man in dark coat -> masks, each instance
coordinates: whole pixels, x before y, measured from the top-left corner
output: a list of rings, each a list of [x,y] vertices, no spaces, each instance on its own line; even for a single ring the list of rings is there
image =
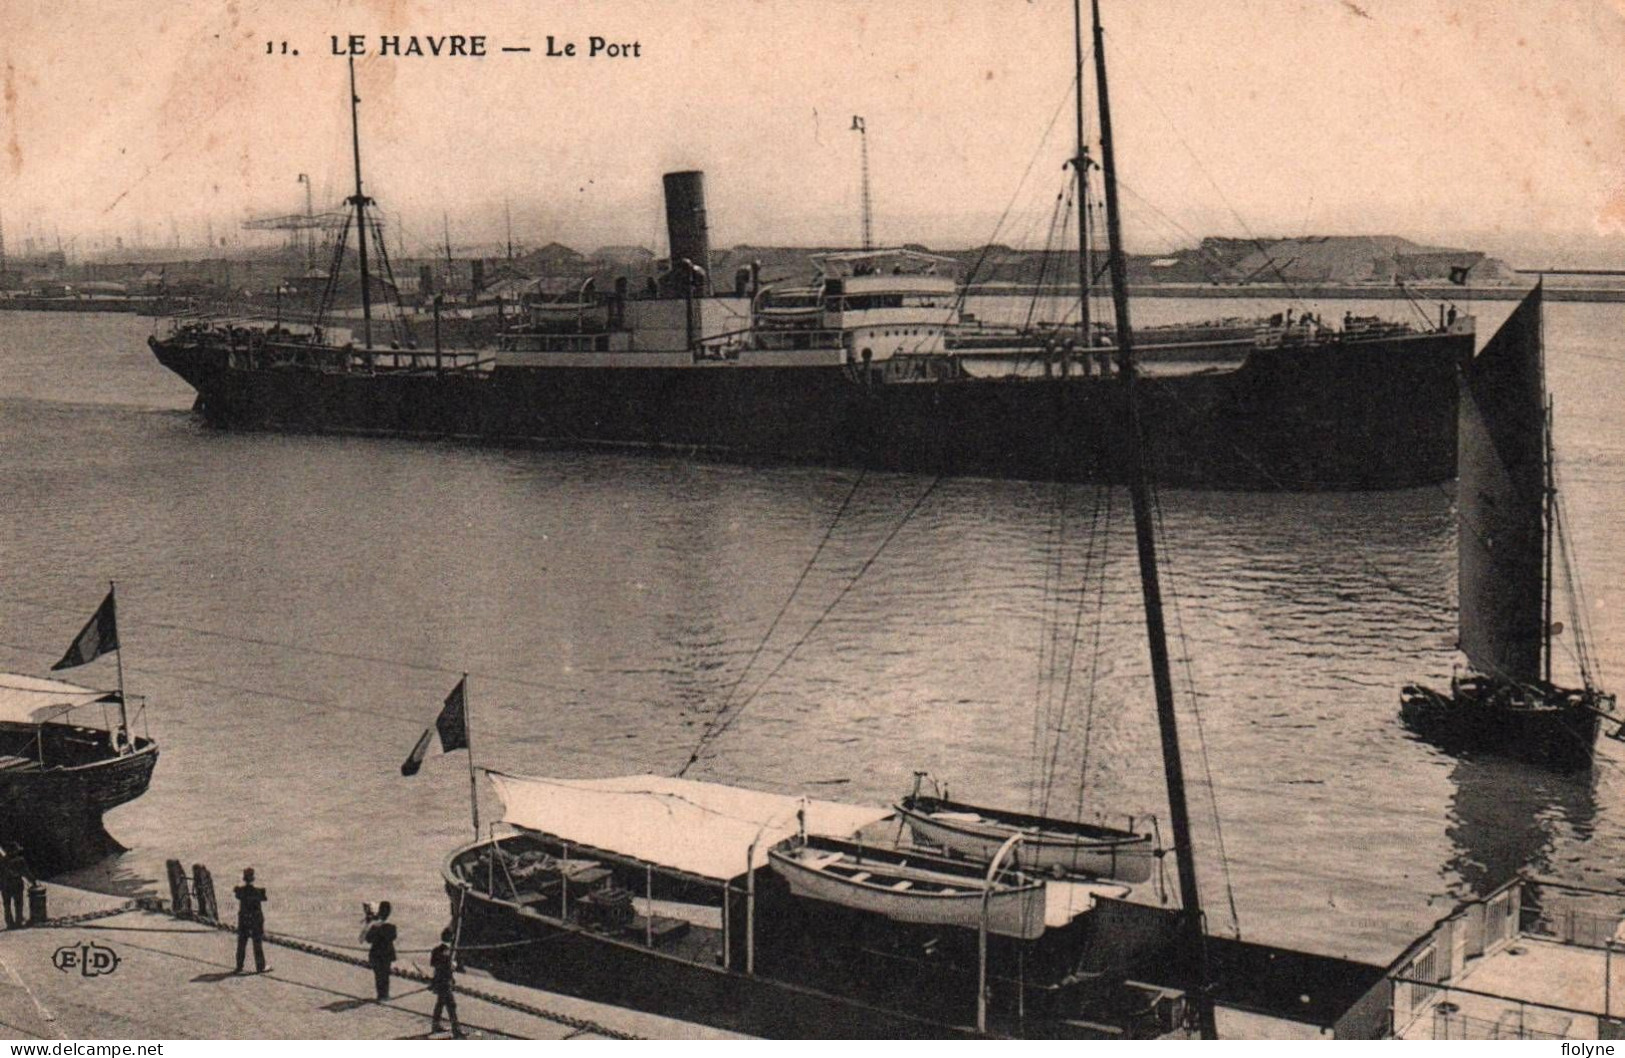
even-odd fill
[[[460,1027],[455,998],[454,973],[454,954],[451,946],[454,936],[453,930],[448,927],[441,934],[442,943],[433,949],[430,956],[432,974],[431,989],[436,997],[433,1013],[432,1032],[442,1031],[441,1018],[443,1009],[449,1016],[453,1038],[466,1038]]]
[[[255,875],[253,868],[244,868],[242,885],[235,887],[234,892],[239,905],[237,928],[236,973],[244,973],[244,961],[247,945],[252,940],[257,974],[267,972],[262,943],[264,928],[263,905],[268,898],[266,890],[254,885]]]
[[[396,958],[395,943],[397,932],[396,926],[388,921],[392,909],[389,901],[381,901],[375,915],[368,916],[362,932],[362,941],[369,946],[368,961],[374,973],[377,1000],[382,1001],[389,999],[390,980],[392,965]]]
[[[27,886],[35,881],[20,847],[13,845],[0,850],[0,901],[3,905],[4,921],[7,929],[16,929],[26,924],[24,909]]]

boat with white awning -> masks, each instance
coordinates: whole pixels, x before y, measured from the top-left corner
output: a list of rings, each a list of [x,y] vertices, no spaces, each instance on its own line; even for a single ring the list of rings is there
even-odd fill
[[[557,991],[769,1037],[929,1038],[972,1034],[979,976],[987,968],[995,1033],[1084,1036],[1164,1034],[1179,1027],[1183,1000],[1177,991],[1128,981],[1111,960],[1154,961],[1176,924],[1173,911],[1130,901],[1129,886],[1007,877],[988,888],[985,867],[898,848],[899,822],[889,807],[841,803],[673,777],[646,775],[569,779],[486,772],[503,802],[507,829],[453,851],[442,870],[465,958],[498,976]],[[794,867],[805,865],[827,882],[839,871],[802,861],[802,852],[860,850],[869,879],[846,878],[845,893],[814,891]],[[1121,943],[1097,948],[1090,939],[1121,928]],[[889,878],[885,892],[865,881]],[[930,902],[952,911],[922,911]]]
[[[0,806],[0,842],[22,847],[34,869],[48,873],[88,863],[122,848],[104,829],[102,818],[105,811],[139,797],[146,791],[159,753],[156,743],[108,720],[98,727],[84,712],[95,707],[117,708],[122,704],[119,693],[26,674],[0,673]]]

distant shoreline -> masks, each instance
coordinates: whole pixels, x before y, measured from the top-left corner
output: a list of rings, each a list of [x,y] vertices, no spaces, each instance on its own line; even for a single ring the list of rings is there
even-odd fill
[[[1248,299],[1283,302],[1290,305],[1309,300],[1408,300],[1469,304],[1475,301],[1517,301],[1528,292],[1525,286],[1465,287],[1446,284],[1413,285],[1403,288],[1378,285],[1305,285],[1264,284],[1230,285],[1164,283],[1129,285],[1132,298]],[[162,300],[150,296],[102,298],[48,298],[26,297],[0,298],[0,311],[155,314]],[[1625,303],[1625,288],[1563,287],[1546,284],[1545,296],[1549,301],[1584,303]],[[981,297],[1029,297],[1032,291],[1014,283],[970,284],[966,295]],[[1046,297],[1076,296],[1076,285],[1047,292]]]
[[[1130,297],[1211,299],[1314,300],[1414,300],[1465,303],[1476,301],[1516,301],[1525,296],[1529,288],[1516,286],[1475,287],[1444,284],[1410,285],[1404,288],[1380,285],[1254,284],[1243,285],[1171,284],[1129,284]],[[1625,303],[1625,288],[1561,287],[1547,284],[1543,290],[1547,301],[1613,303]],[[973,284],[967,289],[970,296],[1025,296],[1031,292],[1012,284]],[[1076,296],[1077,286],[1055,290],[1054,296]]]

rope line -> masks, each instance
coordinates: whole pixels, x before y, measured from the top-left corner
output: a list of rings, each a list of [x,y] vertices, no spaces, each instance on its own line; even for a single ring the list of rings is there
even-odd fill
[[[1076,76],[1068,82],[1066,90],[1062,95],[1016,187],[975,263],[967,273],[955,306],[956,312],[962,308],[977,277],[1017,201],[1026,182],[1044,149],[1057,121],[1071,95]]]
[[[1180,646],[1179,659],[1197,737],[1198,754],[1207,782],[1208,801],[1227,901],[1237,940],[1242,936],[1228,854],[1223,834],[1221,815],[1212,782],[1212,771],[1200,706],[1200,697],[1196,689],[1188,639],[1184,628],[1176,575],[1167,579],[1168,595],[1173,613],[1175,634]],[[1152,513],[1164,555],[1172,573],[1173,551],[1168,542],[1159,490],[1154,483],[1150,488]]]
[[[733,683],[728,687],[718,711],[707,724],[700,737],[698,746],[689,760],[676,774],[681,778],[697,759],[699,750],[712,736],[713,728],[727,711],[739,689],[764,651],[810,575],[867,476],[867,468],[858,474],[826,528],[811,556],[805,564],[785,600]]]
[[[1106,497],[1105,509],[1108,520],[1110,509],[1109,486],[1096,486],[1090,529],[1090,535],[1079,586],[1061,684],[1059,712],[1054,725],[1055,734],[1046,771],[1041,815],[1047,815],[1059,761],[1060,750],[1065,729],[1078,650],[1082,635],[1082,624],[1090,593],[1091,574],[1095,568],[1095,549],[1098,541],[1104,550],[1106,534],[1101,533],[1102,495]],[[1091,700],[1086,723],[1084,761],[1080,773],[1080,785],[1087,769],[1087,747],[1091,732],[1094,705]],[[1104,568],[1102,564],[1099,577],[1102,593],[1104,589]],[[1098,666],[1098,649],[1091,660],[1091,666]],[[1098,622],[1095,629],[1097,648],[1099,628]],[[1105,553],[1102,549],[1101,560],[1103,564]]]
[[[383,656],[358,653],[233,633],[147,618],[126,619],[121,613],[121,625],[161,629],[220,639],[247,645],[266,647],[338,659],[385,665],[408,670],[461,676],[465,673],[487,680],[540,690],[555,691],[560,689],[560,684],[507,676],[497,672],[469,670]],[[0,592],[0,600],[66,614],[80,614],[81,607],[70,607]]]
[[[1109,549],[1113,510],[1113,492],[1109,486],[1103,486],[1106,497],[1104,530],[1102,534],[1101,571],[1098,581],[1088,683],[1086,689],[1086,709],[1083,746],[1080,758],[1078,793],[1075,818],[1081,819],[1083,814],[1092,744],[1092,730],[1098,689],[1106,594],[1106,571],[1109,567]]]
[[[1057,485],[1057,504],[1052,520],[1052,552],[1045,564],[1045,579],[1041,601],[1044,606],[1038,654],[1039,669],[1036,690],[1033,757],[1034,774],[1030,800],[1034,814],[1043,815],[1048,802],[1050,775],[1049,762],[1052,758],[1046,751],[1050,737],[1059,740],[1060,735],[1055,714],[1055,679],[1060,625],[1062,620],[1063,581],[1065,577],[1070,491],[1064,482]]]
[[[1220,201],[1235,219],[1257,250],[1266,256],[1267,265],[1292,299],[1305,307],[1307,303],[1295,286],[1288,280],[1267,250],[1264,244],[1225,195],[1222,187],[1205,165],[1161,103],[1159,98],[1134,77],[1132,63],[1119,62],[1117,68],[1129,74],[1128,81],[1140,92],[1149,99],[1184,150],[1218,196]],[[1119,179],[1119,187],[1124,186]]]
[[[726,733],[743,713],[812,636],[873,565],[941,483],[942,478],[937,475],[919,495],[854,574],[847,581],[831,601],[749,695],[714,730],[693,752],[689,760],[677,773],[680,778],[696,762],[707,744]]]
[[[1048,648],[1054,638],[1049,634],[1053,624],[1048,615],[1057,595],[1055,587],[1063,567],[1065,541],[1064,528],[1068,491],[1066,482],[1055,482],[1051,488],[1056,500],[1051,511],[1045,535],[1045,558],[1040,596],[1039,643],[1036,655],[1033,708],[1028,757],[1028,791],[1027,806],[1029,814],[1038,814],[1039,800],[1044,783],[1043,750],[1049,725],[1046,692],[1049,688],[1048,676],[1051,670],[1046,667]]]

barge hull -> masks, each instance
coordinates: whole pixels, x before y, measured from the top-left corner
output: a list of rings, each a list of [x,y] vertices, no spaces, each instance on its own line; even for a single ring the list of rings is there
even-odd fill
[[[145,739],[136,739],[134,753],[83,762],[41,768],[33,763],[0,771],[0,842],[22,846],[33,869],[47,875],[84,866],[125,849],[104,829],[103,813],[142,795],[148,786],[159,755],[156,745]],[[48,764],[70,741],[80,742],[90,731],[47,723],[46,755]],[[0,735],[26,739],[34,737],[33,726],[0,723]]]
[[[914,1039],[974,1036],[974,1032],[864,1005],[769,978],[692,963],[629,943],[562,926],[540,915],[525,913],[471,891],[448,885],[448,894],[462,924],[459,945],[470,961],[505,979],[554,992],[701,1023],[763,1038]]]

